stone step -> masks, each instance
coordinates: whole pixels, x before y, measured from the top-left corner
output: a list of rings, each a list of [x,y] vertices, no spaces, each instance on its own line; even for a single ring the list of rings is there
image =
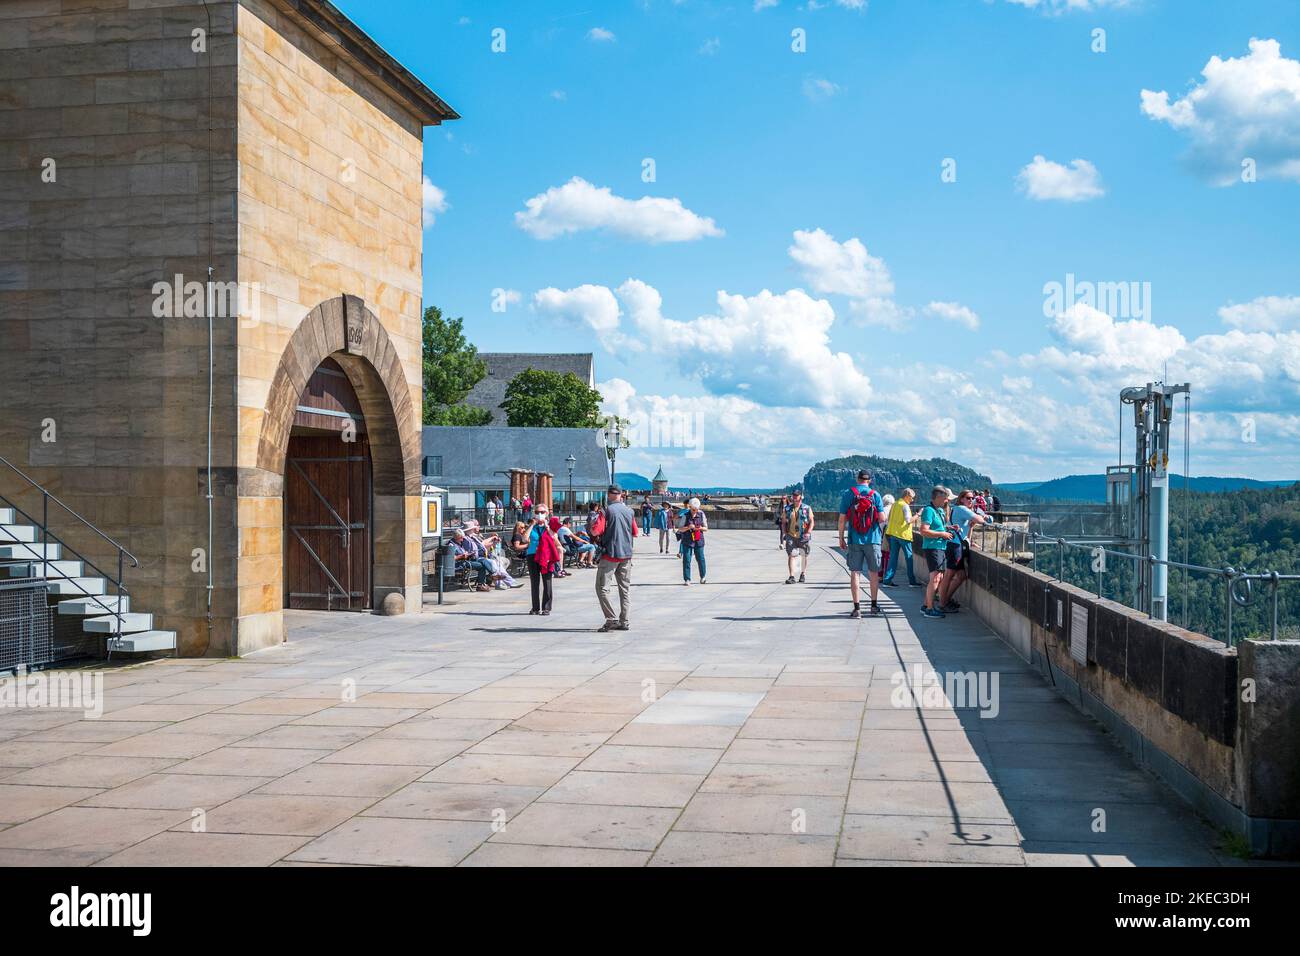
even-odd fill
[[[110,637],[107,642],[107,651],[112,652],[131,653],[174,649],[176,645],[176,635],[174,631],[149,630],[125,634],[119,637]]]
[[[0,507],[0,524],[12,524],[16,523],[16,514],[15,509],[8,507]]]
[[[152,630],[153,624],[153,614],[147,613],[132,612],[123,614],[121,620],[121,630],[118,629],[118,618],[113,615],[87,618],[83,624],[83,630],[88,633],[121,634],[141,633]]]
[[[46,589],[50,594],[71,596],[106,595],[107,583],[103,577],[61,577],[47,579]]]
[[[57,606],[59,614],[92,617],[115,614],[119,609],[126,613],[130,608],[130,596],[105,595],[100,597],[75,598],[59,602]]]
[[[37,528],[31,525],[13,524],[0,524],[0,541],[34,542],[37,538]]]
[[[28,544],[6,544],[0,543],[0,559],[43,559],[48,560],[61,558],[61,545],[54,543]]]
[[[84,567],[83,562],[75,560],[59,560],[46,562],[18,561],[7,563],[0,563],[0,578],[12,578],[41,577],[53,579],[58,578],[74,578],[83,576]]]

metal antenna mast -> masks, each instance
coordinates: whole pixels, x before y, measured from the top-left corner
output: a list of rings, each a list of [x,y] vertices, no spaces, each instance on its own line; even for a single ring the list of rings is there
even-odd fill
[[[1163,562],[1168,560],[1169,514],[1169,449],[1175,395],[1190,395],[1190,384],[1165,385],[1162,381],[1123,389],[1120,394],[1120,403],[1133,405],[1136,436],[1135,459],[1136,514],[1131,534],[1140,549],[1137,553],[1157,560],[1140,562],[1137,586],[1137,606],[1146,609],[1152,617],[1163,621],[1168,619],[1168,567]]]

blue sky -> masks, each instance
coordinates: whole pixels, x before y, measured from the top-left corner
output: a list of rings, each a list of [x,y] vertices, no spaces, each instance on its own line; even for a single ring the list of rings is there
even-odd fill
[[[816,460],[850,452],[949,457],[1011,482],[1100,469],[1114,460],[1117,388],[1162,376],[1193,381],[1193,472],[1300,478],[1300,61],[1300,15],[1295,2],[1176,0],[824,0],[818,3],[689,0],[476,3],[341,0],[339,6],[465,117],[425,134],[430,224],[424,237],[425,302],[461,316],[481,350],[592,351],[608,405],[641,425],[620,466],[652,471],[661,461],[674,482],[743,484],[794,481]],[[1044,285],[1081,281],[1139,284],[1129,307],[1087,300],[1044,315]],[[510,291],[504,313],[491,309],[496,289]],[[494,30],[504,30],[505,52],[493,52]],[[805,52],[792,50],[794,30],[804,30]],[[955,181],[942,181],[945,160],[955,161]],[[1241,162],[1253,163],[1254,182],[1242,181]],[[643,181],[645,159],[654,160],[654,181]]]

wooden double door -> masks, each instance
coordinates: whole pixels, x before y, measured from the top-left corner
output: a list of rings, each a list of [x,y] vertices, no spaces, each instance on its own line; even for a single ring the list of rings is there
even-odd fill
[[[284,489],[285,606],[293,609],[364,610],[371,606],[372,540],[371,507],[372,499],[370,448],[365,434],[358,434],[355,441],[344,442],[339,435],[294,435],[289,440]]]

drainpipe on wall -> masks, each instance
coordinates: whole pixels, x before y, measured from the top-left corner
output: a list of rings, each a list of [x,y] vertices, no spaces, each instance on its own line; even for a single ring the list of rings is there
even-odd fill
[[[204,656],[211,648],[213,625],[212,604],[214,585],[213,552],[214,502],[212,482],[212,451],[214,392],[213,277],[215,270],[212,264],[215,254],[214,221],[212,209],[213,165],[214,161],[213,140],[213,74],[210,47],[213,41],[212,14],[208,0],[204,0],[207,27],[208,59],[207,63],[208,123],[207,183],[208,217],[208,253],[210,261],[207,270],[207,297],[208,389],[206,435],[206,479],[207,531],[205,607],[206,637]]]

